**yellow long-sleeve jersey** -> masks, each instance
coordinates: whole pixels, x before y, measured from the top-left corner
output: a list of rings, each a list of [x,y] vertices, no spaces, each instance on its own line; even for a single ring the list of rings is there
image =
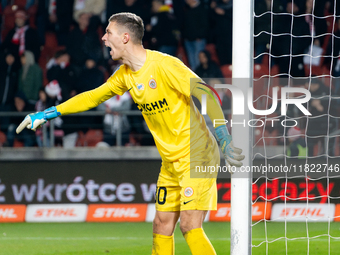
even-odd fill
[[[205,92],[196,88],[202,86],[196,81],[201,81],[198,76],[189,69],[177,58],[155,51],[147,50],[147,56],[146,61],[140,70],[134,72],[126,65],[121,65],[111,77],[101,86],[93,90],[78,95],[64,103],[57,106],[57,110],[63,115],[85,111],[98,105],[116,94],[121,95],[128,91],[142,113],[147,124],[154,138],[157,147],[161,156],[164,161],[172,162],[184,157],[190,156],[190,152],[207,150],[211,147],[215,140],[206,126],[205,120],[193,103],[191,96],[192,94],[200,99],[200,95]],[[215,119],[223,119],[224,116],[220,107],[207,96],[207,111],[210,118]]]

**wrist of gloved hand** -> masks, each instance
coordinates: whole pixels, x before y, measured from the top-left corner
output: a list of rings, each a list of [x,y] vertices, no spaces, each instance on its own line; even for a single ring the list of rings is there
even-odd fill
[[[242,162],[239,162],[244,159],[244,155],[241,155],[242,151],[242,150],[233,146],[232,137],[229,133],[226,126],[224,125],[223,125],[216,128],[215,127],[215,132],[216,138],[219,143],[222,152],[227,164],[238,167],[242,166]]]
[[[220,127],[215,128],[215,134],[216,138],[219,143],[223,153],[225,152],[226,145],[227,147],[228,145],[232,141],[232,137],[229,133],[226,126],[224,125],[218,126]]]
[[[48,121],[49,120],[53,119],[61,115],[61,113],[57,111],[56,107],[54,106],[52,107],[51,107],[45,110],[44,110],[43,114],[44,112],[44,119]]]

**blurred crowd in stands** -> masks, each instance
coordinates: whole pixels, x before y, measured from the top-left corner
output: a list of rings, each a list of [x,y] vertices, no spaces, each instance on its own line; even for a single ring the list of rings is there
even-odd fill
[[[233,0],[0,0],[0,112],[25,112],[40,111],[63,102],[78,94],[95,88],[104,83],[119,65],[119,61],[113,61],[101,40],[111,15],[120,12],[132,12],[142,17],[145,25],[145,35],[143,41],[145,48],[160,51],[179,58],[202,78],[217,78],[220,83],[231,77],[232,51],[232,22]],[[335,78],[340,76],[340,63],[339,59],[340,43],[340,4],[334,7],[334,1],[318,0],[255,0],[254,14],[254,91],[255,107],[265,109],[268,105],[268,86],[303,86],[310,90],[314,98],[307,107],[311,110],[314,118],[307,120],[295,130],[299,129],[300,135],[316,136],[329,134],[338,129],[339,106],[340,82]],[[153,140],[141,115],[121,115],[119,111],[138,110],[128,93],[121,96],[116,96],[92,110],[106,113],[81,116],[64,116],[54,121],[55,146],[73,147],[78,146],[92,146],[98,143],[113,146],[117,141],[117,131],[122,129],[122,145],[128,146],[145,145],[154,145]],[[0,146],[42,146],[42,134],[41,129],[35,133],[25,130],[19,136],[14,131],[24,116],[14,114],[9,116],[0,116]],[[258,136],[257,145],[275,145],[285,143],[280,137],[287,133],[286,129],[264,125],[255,132]],[[308,142],[309,152],[313,154],[320,139],[312,137]],[[230,94],[226,93],[222,97],[230,109]],[[287,117],[300,117],[298,112],[288,110]],[[314,127],[327,121],[323,130],[307,127]],[[339,146],[339,139],[335,136],[333,147]],[[267,95],[264,102],[261,96]]]

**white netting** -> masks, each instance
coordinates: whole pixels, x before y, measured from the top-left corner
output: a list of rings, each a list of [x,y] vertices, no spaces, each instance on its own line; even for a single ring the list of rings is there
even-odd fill
[[[261,202],[265,211],[270,212],[261,219],[252,223],[252,254],[338,254],[340,237],[338,221],[340,216],[337,205],[340,201],[340,133],[339,129],[340,117],[340,49],[340,28],[338,24],[337,5],[329,2],[315,0],[297,1],[255,0],[254,21],[254,40],[255,44],[254,65],[253,101],[255,109],[269,109],[273,102],[272,87],[278,87],[278,110],[268,116],[253,116],[265,122],[263,126],[254,128],[253,165],[267,168],[267,172],[260,174],[253,174],[253,207]],[[286,115],[282,116],[280,111],[281,99],[280,92],[283,87],[293,88],[298,87],[305,88],[311,92],[311,99],[303,106],[313,114],[307,117],[295,106],[289,106]],[[303,93],[290,93],[289,98],[304,98]],[[271,166],[274,173],[268,173]],[[275,170],[275,166],[284,166],[279,168]],[[289,127],[296,123],[296,127]]]

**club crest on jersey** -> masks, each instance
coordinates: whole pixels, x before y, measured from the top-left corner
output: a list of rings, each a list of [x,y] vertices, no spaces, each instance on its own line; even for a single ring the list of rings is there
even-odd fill
[[[192,196],[194,192],[192,188],[190,187],[186,187],[184,190],[184,195],[187,197],[191,197]]]
[[[149,87],[153,89],[156,89],[157,85],[156,81],[154,79],[150,79],[148,85],[149,83]]]
[[[140,90],[144,90],[144,84],[137,84],[137,88],[140,92]]]

